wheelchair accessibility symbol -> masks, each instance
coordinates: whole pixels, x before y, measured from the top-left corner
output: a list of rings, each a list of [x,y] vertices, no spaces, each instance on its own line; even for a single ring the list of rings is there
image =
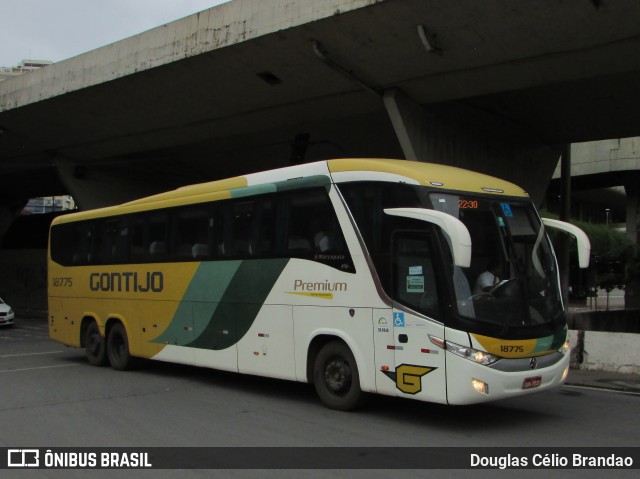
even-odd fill
[[[405,327],[405,320],[404,313],[402,312],[395,312],[394,315],[394,326],[397,327]]]

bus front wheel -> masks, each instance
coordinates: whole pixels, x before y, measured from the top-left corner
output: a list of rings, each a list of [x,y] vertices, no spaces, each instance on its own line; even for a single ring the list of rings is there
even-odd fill
[[[363,394],[360,388],[358,369],[352,353],[348,346],[340,341],[333,341],[328,343],[319,351],[314,364],[314,385],[317,393],[324,405],[331,409],[346,411],[355,409],[362,404]]]
[[[86,328],[84,337],[85,353],[88,361],[91,365],[98,366],[106,366],[108,363],[105,338],[100,334],[99,327],[95,321],[91,321],[87,328]]]
[[[109,362],[114,369],[119,370],[123,370],[132,369],[134,362],[134,358],[130,355],[129,350],[128,339],[126,331],[124,327],[121,323],[117,323],[109,331],[107,342],[107,353]]]

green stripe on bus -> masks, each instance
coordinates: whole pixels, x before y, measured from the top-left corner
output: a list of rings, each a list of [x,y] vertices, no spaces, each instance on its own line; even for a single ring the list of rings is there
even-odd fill
[[[274,193],[278,190],[275,185],[271,183],[266,184],[262,184],[240,188],[230,190],[231,198],[239,198],[252,196],[270,193]]]
[[[196,271],[167,329],[152,342],[162,344],[169,343],[183,346],[193,340],[195,334],[204,330],[219,303],[241,264],[241,260],[234,261],[202,262]],[[201,318],[205,318],[204,322]]]
[[[326,186],[330,184],[330,178],[326,175],[315,175],[306,177],[292,179],[284,181],[276,182],[275,185],[278,191],[284,191]]]
[[[263,194],[308,188],[326,186],[330,184],[330,178],[326,175],[314,175],[306,177],[296,178],[284,181],[280,181],[275,183],[268,183],[233,189],[230,192],[232,198],[238,198],[254,196]]]
[[[170,344],[205,349],[220,350],[232,346],[244,336],[251,326],[270,292],[289,260],[285,259],[264,259],[258,260],[203,262],[194,275],[190,284],[167,329],[152,342],[162,344]]]
[[[553,350],[557,350],[563,345],[566,340],[567,334],[567,327],[561,329],[552,335],[537,339],[535,347],[532,352],[540,352]]]
[[[289,260],[285,259],[265,259],[263,260],[247,260],[243,261],[227,288],[204,330],[187,346],[205,349],[219,350],[227,348],[237,343],[247,332],[255,320],[266,299]]]

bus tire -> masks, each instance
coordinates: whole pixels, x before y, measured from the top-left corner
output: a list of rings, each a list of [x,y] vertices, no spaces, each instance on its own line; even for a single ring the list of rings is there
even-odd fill
[[[89,363],[94,366],[106,366],[108,362],[106,347],[106,340],[100,333],[99,327],[96,322],[92,320],[88,325],[85,331],[84,338],[85,354]]]
[[[345,411],[353,410],[361,405],[364,395],[360,388],[358,369],[352,353],[348,346],[343,341],[331,341],[322,347],[315,359],[314,366],[314,385],[317,393],[323,404],[330,409]]]
[[[134,365],[134,359],[130,354],[127,334],[124,326],[120,323],[116,323],[109,331],[106,348],[109,362],[112,368],[120,371],[131,369]]]

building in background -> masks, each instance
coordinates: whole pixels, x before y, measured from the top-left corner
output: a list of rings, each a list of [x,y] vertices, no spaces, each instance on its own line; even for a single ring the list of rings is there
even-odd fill
[[[8,80],[9,79],[44,67],[52,64],[52,61],[44,60],[33,60],[23,59],[17,66],[13,67],[0,66],[0,81]]]
[[[33,198],[29,200],[22,213],[23,214],[39,214],[57,212],[71,210],[75,208],[75,202],[71,196],[51,196],[47,197],[43,197]]]

